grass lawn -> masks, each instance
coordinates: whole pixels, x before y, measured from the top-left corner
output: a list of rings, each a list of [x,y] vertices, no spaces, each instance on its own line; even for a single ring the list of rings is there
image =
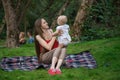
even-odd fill
[[[93,69],[87,69],[82,67],[78,68],[73,68],[69,69],[63,68],[62,70],[63,74],[62,75],[58,75],[52,76],[48,75],[47,70],[43,69],[41,69],[30,71],[25,71],[15,70],[10,72],[4,71],[0,69],[0,80],[120,80],[120,46],[120,38],[111,38],[109,39],[99,40],[84,42],[70,44],[67,49],[67,54],[72,54],[80,52],[86,50],[90,49],[92,54],[97,62],[97,68]],[[0,47],[0,59],[2,59],[2,57],[6,57],[21,56],[33,56],[37,55],[35,53],[34,44],[26,44],[22,46],[21,46],[18,48],[11,49],[3,47]]]

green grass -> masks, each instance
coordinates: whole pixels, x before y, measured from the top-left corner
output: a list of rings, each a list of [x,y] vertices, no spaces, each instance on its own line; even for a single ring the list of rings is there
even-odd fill
[[[43,69],[41,69],[30,71],[25,71],[15,70],[10,72],[4,71],[0,69],[0,80],[120,80],[120,59],[119,61],[120,55],[120,38],[109,38],[111,39],[98,40],[86,42],[83,42],[71,44],[69,45],[67,50],[67,54],[72,54],[80,52],[86,50],[90,50],[92,54],[96,60],[98,65],[97,68],[93,69],[79,68],[73,68],[69,69],[63,68],[62,69],[63,74],[61,75],[52,76],[48,75],[47,70]],[[1,47],[0,48],[0,59],[2,59],[2,57],[6,57],[21,56],[33,56],[37,55],[35,53],[34,44],[27,44],[17,48],[12,49]]]

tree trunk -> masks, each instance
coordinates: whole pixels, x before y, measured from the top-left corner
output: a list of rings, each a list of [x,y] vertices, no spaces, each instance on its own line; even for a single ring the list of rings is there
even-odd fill
[[[16,4],[12,2],[12,0],[2,0],[2,3],[4,8],[5,14],[5,18],[7,29],[7,40],[6,44],[7,42],[7,47],[13,48],[18,46],[19,44],[18,40],[19,42],[19,27],[22,20],[29,5],[31,1],[32,0],[28,0],[24,6],[24,8],[23,5],[20,3],[23,1],[19,0],[17,1],[16,5],[17,3],[16,7],[12,5]],[[21,9],[21,4],[23,8],[25,9]]]
[[[51,29],[52,28],[56,26],[57,18],[57,17],[63,13],[69,4],[70,2],[70,0],[66,0],[65,4],[63,5],[57,14],[57,15],[53,21],[51,25]]]
[[[11,1],[9,0],[2,0],[3,5],[5,13],[5,19],[7,27],[7,47],[14,48],[12,47],[17,47],[18,45],[18,36],[19,32],[18,34],[19,30],[18,32],[18,27],[16,19],[16,15],[12,6],[11,5]]]
[[[94,0],[82,0],[81,4],[77,13],[74,23],[72,27],[72,32],[73,30],[72,34],[73,32],[72,37],[78,39],[76,40],[80,41],[80,37],[82,33],[81,28],[85,19],[86,19],[86,16],[88,12],[88,8],[90,8]]]

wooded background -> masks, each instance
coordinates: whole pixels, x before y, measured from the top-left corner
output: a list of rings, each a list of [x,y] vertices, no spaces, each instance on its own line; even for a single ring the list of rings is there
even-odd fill
[[[29,30],[34,30],[34,23],[37,18],[45,18],[49,24],[50,28],[51,28],[54,30],[57,25],[56,22],[57,17],[60,15],[66,15],[68,18],[68,23],[66,23],[70,25],[70,34],[72,37],[72,41],[88,41],[92,40],[108,38],[120,36],[120,0],[41,0],[0,0],[0,39],[6,40],[6,46],[9,47],[16,47],[19,45],[18,42],[18,36],[20,31],[24,31],[25,33]]]

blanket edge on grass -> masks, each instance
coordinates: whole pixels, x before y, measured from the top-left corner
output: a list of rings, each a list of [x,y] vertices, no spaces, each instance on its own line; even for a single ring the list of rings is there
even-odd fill
[[[37,57],[35,56],[18,56],[14,57],[3,57],[0,62],[0,68],[5,71],[21,70],[29,71],[32,70],[38,69],[42,67],[43,68],[44,68],[48,69],[50,66],[51,65],[41,63],[39,64],[38,65]],[[93,56],[90,52],[90,51],[87,50],[85,51],[73,54],[68,54],[65,58],[65,64],[62,65],[63,67],[68,68],[75,68],[84,67],[89,69],[93,69],[96,68],[97,64],[96,65],[96,61]]]

